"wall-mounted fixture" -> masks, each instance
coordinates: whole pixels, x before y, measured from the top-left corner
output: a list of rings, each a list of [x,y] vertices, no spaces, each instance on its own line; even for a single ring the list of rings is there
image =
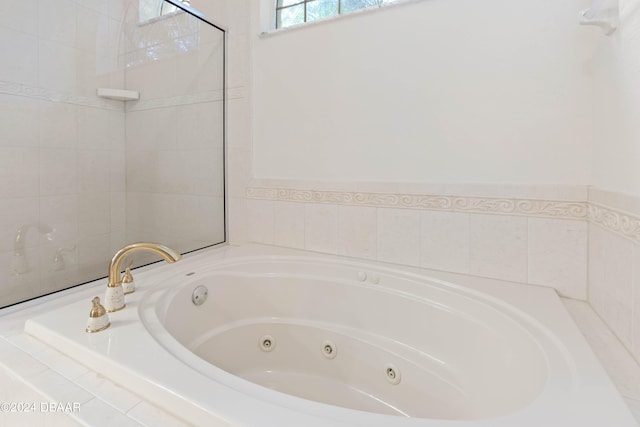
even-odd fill
[[[592,25],[600,27],[606,35],[610,35],[617,29],[619,22],[619,13],[618,0],[595,0],[591,7],[579,12],[579,23],[582,25]]]

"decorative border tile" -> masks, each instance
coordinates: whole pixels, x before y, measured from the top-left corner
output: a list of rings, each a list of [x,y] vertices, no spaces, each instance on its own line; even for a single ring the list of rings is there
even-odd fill
[[[97,97],[88,97],[62,93],[43,88],[35,87],[4,81],[0,81],[0,93],[5,94],[33,98],[55,102],[60,102],[103,109],[118,111],[122,111],[122,104],[118,101],[113,101],[109,102]],[[136,111],[184,105],[190,105],[195,103],[212,102],[221,102],[223,99],[223,90],[214,90],[216,91],[200,92],[195,94],[130,102],[126,103],[126,111]],[[246,91],[244,87],[227,88],[227,99],[238,99],[246,97]]]
[[[95,98],[75,95],[53,91],[45,88],[35,87],[12,82],[0,81],[0,93],[17,96],[21,96],[56,102],[60,102],[103,109],[118,111],[122,111],[122,107],[108,102],[96,97]]]
[[[588,204],[588,218],[590,222],[597,224],[609,231],[631,240],[640,244],[640,218],[629,214],[614,210],[604,206],[593,203]]]
[[[223,100],[223,90],[214,90],[216,91],[200,92],[193,94],[176,96],[172,97],[135,101],[127,103],[126,110],[128,112],[170,107],[174,106],[189,105],[197,103],[212,102],[219,102]]]
[[[282,188],[248,187],[246,191],[246,198],[280,201],[377,207],[475,213],[550,218],[576,220],[587,220],[636,243],[640,243],[640,216],[613,209],[594,202],[583,202],[551,200],[437,195],[334,191],[307,190]]]
[[[319,203],[394,208],[416,209],[505,215],[527,216],[579,220],[587,220],[588,203],[584,202],[542,200],[530,199],[449,196],[441,195],[403,194],[361,192],[327,191],[269,188],[247,188],[246,193],[247,198],[310,203]]]

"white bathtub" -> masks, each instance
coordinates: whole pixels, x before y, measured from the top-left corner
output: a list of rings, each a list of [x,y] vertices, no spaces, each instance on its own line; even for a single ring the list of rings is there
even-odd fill
[[[187,258],[178,264],[154,267],[136,276],[138,291],[127,299],[127,309],[111,314],[112,328],[97,334],[83,333],[89,303],[83,301],[27,321],[26,331],[195,425],[297,426],[631,426],[636,425],[601,368],[552,290],[463,277],[466,286],[425,276],[423,272],[294,251],[257,246],[220,248]],[[201,306],[192,303],[192,292],[201,285],[208,289],[208,298]]]

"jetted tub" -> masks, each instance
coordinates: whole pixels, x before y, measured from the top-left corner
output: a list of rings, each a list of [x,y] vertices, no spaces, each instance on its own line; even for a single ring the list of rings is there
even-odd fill
[[[127,296],[127,309],[111,314],[112,327],[98,334],[82,333],[88,304],[83,301],[28,321],[26,331],[196,425],[306,426],[568,426],[637,425],[552,290],[467,277],[465,286],[423,275],[421,271],[353,261],[337,257],[257,246],[223,247],[192,256],[175,265],[156,266],[136,276],[137,292]]]

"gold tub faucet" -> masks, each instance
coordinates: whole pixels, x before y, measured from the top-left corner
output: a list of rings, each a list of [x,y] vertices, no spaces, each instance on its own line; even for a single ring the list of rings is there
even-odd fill
[[[181,255],[169,247],[155,243],[135,243],[126,246],[116,252],[109,264],[109,271],[107,291],[105,297],[104,306],[107,312],[112,312],[117,311],[125,307],[121,272],[123,263],[126,256],[131,253],[137,251],[150,251],[160,256],[169,263],[173,263],[181,259]]]

